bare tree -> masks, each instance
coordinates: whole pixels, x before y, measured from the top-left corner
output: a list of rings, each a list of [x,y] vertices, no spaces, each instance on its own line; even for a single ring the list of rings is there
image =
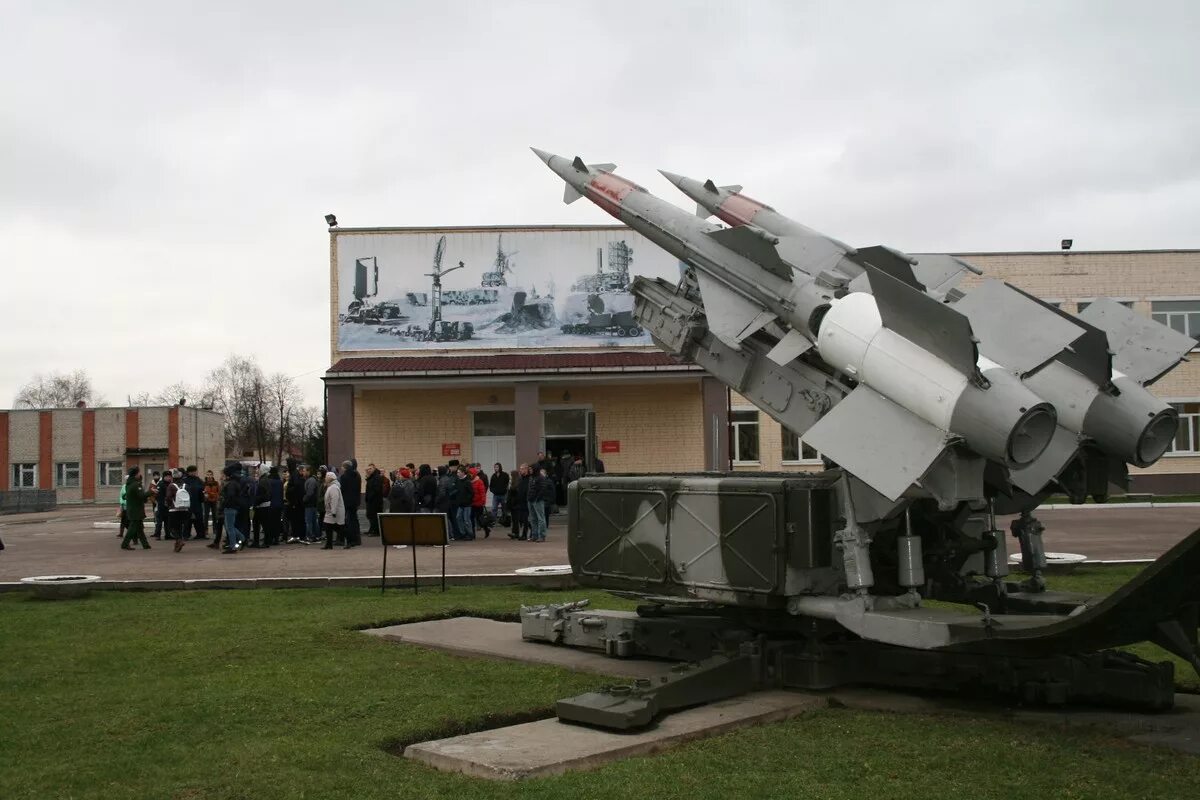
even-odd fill
[[[227,452],[234,452],[249,446],[263,456],[274,443],[272,404],[268,391],[267,382],[260,367],[254,359],[230,354],[223,363],[209,374],[204,388],[205,404],[225,415],[225,433]]]
[[[300,406],[299,392],[294,381],[284,373],[278,371],[268,379],[266,385],[266,393],[272,407],[276,448],[276,465],[283,462],[285,451],[292,452],[300,441],[294,437],[294,416]]]
[[[48,375],[36,374],[32,380],[18,391],[13,404],[18,408],[64,408],[73,407],[82,402],[90,406],[100,406],[107,405],[105,399],[97,393],[86,370],[78,369],[70,373],[52,373]]]

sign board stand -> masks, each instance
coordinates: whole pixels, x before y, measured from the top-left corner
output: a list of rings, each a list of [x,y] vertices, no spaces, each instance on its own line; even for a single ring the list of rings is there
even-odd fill
[[[446,564],[445,555],[448,538],[448,517],[441,513],[380,513],[378,517],[383,554],[383,565],[381,577],[381,595],[386,591],[386,566],[388,549],[393,546],[407,546],[411,548],[413,564],[412,568],[414,594],[419,593],[419,585],[416,546],[440,546],[442,550],[441,577],[441,591],[445,591]]]

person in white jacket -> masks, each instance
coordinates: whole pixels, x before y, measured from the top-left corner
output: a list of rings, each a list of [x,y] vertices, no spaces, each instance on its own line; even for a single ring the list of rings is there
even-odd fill
[[[330,471],[325,477],[324,503],[325,513],[323,521],[326,538],[326,543],[322,549],[332,549],[335,535],[341,538],[341,529],[345,522],[346,516],[346,510],[340,486],[334,473]],[[349,548],[349,543],[344,547]]]

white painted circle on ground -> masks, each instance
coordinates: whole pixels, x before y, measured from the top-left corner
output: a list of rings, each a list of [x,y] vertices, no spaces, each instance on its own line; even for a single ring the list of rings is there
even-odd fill
[[[529,567],[519,568],[515,570],[515,574],[526,575],[571,575],[571,567],[568,563],[567,565],[553,565]]]
[[[1047,552],[1045,555],[1048,566],[1061,566],[1081,564],[1087,560],[1087,556],[1075,553],[1069,553]],[[1009,559],[1010,563],[1020,563],[1022,558],[1021,552],[1010,555]]]

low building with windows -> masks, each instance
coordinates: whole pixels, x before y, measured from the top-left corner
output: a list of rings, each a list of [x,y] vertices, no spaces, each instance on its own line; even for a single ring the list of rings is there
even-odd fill
[[[619,313],[632,305],[618,288],[624,272],[677,277],[679,264],[661,262],[661,250],[623,226],[541,227],[331,229],[331,366],[325,374],[328,456],[334,464],[350,457],[391,470],[408,462],[438,465],[453,459],[510,468],[545,451],[558,458],[564,452],[599,458],[609,472],[819,470],[820,454],[697,367],[680,363],[657,349]],[[991,277],[1003,279],[1072,313],[1104,295],[1200,340],[1200,250],[967,253],[957,254]],[[1200,362],[1198,358],[1180,366],[1149,388],[1179,409],[1182,421],[1172,452],[1148,470],[1134,470],[1134,490],[1163,493],[1200,492]]]
[[[55,490],[57,503],[116,503],[128,467],[138,465],[147,473],[167,467],[195,465],[201,469],[219,471],[224,464],[224,416],[216,412],[184,406],[169,407],[36,409],[0,411],[0,453],[5,455],[6,468],[0,476],[0,493],[28,490]]]

